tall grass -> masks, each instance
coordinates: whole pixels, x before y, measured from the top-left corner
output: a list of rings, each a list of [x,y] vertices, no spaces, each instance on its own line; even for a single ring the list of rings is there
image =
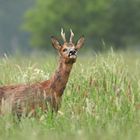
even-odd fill
[[[139,60],[140,60],[138,55],[129,53],[115,53],[111,52],[103,54],[99,54],[95,56],[89,56],[80,57],[74,65],[67,87],[64,93],[61,107],[57,115],[52,116],[50,113],[46,114],[40,114],[40,120],[33,118],[23,118],[20,123],[13,121],[13,117],[10,115],[0,116],[0,139],[20,140],[25,139],[36,140],[40,139],[44,140],[49,139],[58,139],[62,140],[69,139],[79,139],[83,140],[87,139],[118,140],[140,139],[140,132],[139,134],[140,126],[140,83],[139,68],[140,70]],[[56,65],[56,60],[52,57],[37,57],[26,58],[17,56],[19,57],[5,57],[0,60],[0,85],[13,84],[34,82],[42,80],[48,79],[55,69]]]

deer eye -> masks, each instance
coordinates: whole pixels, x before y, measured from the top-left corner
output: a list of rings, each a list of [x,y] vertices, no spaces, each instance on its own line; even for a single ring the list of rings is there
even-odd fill
[[[64,50],[63,48],[63,52],[67,51],[66,47]]]

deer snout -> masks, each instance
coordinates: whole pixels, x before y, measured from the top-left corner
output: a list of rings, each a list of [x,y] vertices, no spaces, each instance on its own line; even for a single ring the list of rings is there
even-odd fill
[[[69,55],[76,55],[76,50],[70,50],[69,53]]]
[[[76,55],[76,51],[74,50],[72,50],[68,53],[71,55]]]

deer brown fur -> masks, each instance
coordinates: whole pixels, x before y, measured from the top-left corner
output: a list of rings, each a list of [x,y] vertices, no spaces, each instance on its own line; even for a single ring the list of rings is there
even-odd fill
[[[55,72],[49,80],[44,81],[28,85],[28,84],[15,85],[5,86],[0,87],[0,106],[2,106],[3,102],[8,102],[10,103],[12,108],[12,112],[16,113],[17,114],[22,114],[23,112],[30,113],[30,112],[34,113],[35,109],[39,107],[41,110],[46,111],[49,103],[49,106],[50,104],[52,110],[57,112],[60,105],[62,96],[67,83],[73,65],[76,61],[77,55],[77,51],[83,46],[84,42],[84,37],[82,36],[75,45],[72,41],[72,39],[74,35],[71,29],[70,31],[71,33],[70,40],[68,43],[66,40],[65,34],[62,28],[61,33],[61,35],[64,42],[62,46],[55,37],[51,37],[52,45],[52,46],[58,50],[59,56],[59,62],[58,67]],[[2,113],[1,109],[0,113]]]

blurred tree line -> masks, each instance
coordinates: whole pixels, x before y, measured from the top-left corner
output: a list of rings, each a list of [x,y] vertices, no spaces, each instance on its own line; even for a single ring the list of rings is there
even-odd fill
[[[139,11],[140,4],[140,0],[69,0],[58,0],[60,1],[52,0],[37,0],[36,5],[30,10],[26,14],[26,22],[25,27],[31,34],[31,41],[34,46],[44,47],[48,46],[48,42],[52,33],[58,36],[60,33],[60,27],[64,27],[68,33],[68,28],[72,28],[77,37],[83,34],[86,36],[87,43],[89,46],[98,47],[103,43],[109,44],[117,48],[129,46],[136,45],[140,42],[139,38],[140,36],[140,9]]]
[[[68,34],[70,27],[73,31],[74,32],[77,40],[80,35],[85,35],[86,39],[87,46],[96,49],[98,49],[105,44],[108,46],[114,46],[117,48],[124,48],[127,46],[137,46],[140,42],[139,38],[140,36],[140,14],[139,10],[140,4],[140,0],[58,0],[10,0],[0,0],[0,49],[5,51],[9,49],[14,50],[18,49],[20,45],[23,48],[28,49],[28,37],[32,45],[41,48],[50,48],[50,36],[53,35],[60,37],[60,30],[62,26]],[[21,31],[21,25],[25,32]]]

